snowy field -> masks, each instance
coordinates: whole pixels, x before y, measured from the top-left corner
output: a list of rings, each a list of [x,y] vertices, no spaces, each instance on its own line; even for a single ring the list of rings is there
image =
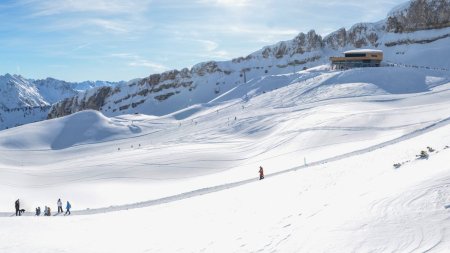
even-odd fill
[[[66,117],[0,131],[0,252],[394,252],[444,252],[450,248],[450,147],[450,97],[450,72],[443,71],[395,67],[331,72],[322,66],[311,70],[250,81],[247,86],[239,86],[211,102],[194,106],[162,117],[131,115],[108,118],[95,111],[85,111]],[[50,205],[56,211],[56,199],[70,200],[75,211],[71,217],[33,217],[31,212],[24,217],[11,217],[17,197],[27,211],[33,211],[36,206]],[[428,146],[436,150],[426,159],[415,159],[421,150],[426,150]],[[279,78],[293,80],[290,86],[276,87]],[[259,165],[265,168],[266,180],[257,181]],[[400,168],[393,168],[394,163],[402,163]]]

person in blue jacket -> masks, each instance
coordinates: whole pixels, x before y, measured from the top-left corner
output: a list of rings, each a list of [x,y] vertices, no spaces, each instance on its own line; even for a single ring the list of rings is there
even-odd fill
[[[70,205],[69,201],[67,201],[66,208],[66,213],[63,215],[70,215],[71,213],[70,211],[71,207],[71,203]]]

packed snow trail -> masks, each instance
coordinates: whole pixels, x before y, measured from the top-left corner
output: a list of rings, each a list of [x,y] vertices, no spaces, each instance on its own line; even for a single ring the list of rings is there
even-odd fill
[[[88,215],[111,212],[140,208],[163,204],[203,195],[238,187],[249,183],[259,181],[257,178],[253,178],[231,183],[208,187],[158,199],[129,204],[84,210],[77,210],[71,211],[72,215]],[[305,168],[341,160],[369,152],[413,138],[449,124],[450,122],[450,117],[449,117],[429,125],[425,127],[391,140],[369,147],[333,157],[318,161],[313,162],[309,164],[299,166],[289,169],[273,173],[265,174],[266,178],[283,174]],[[5,212],[0,212],[0,217],[12,217],[11,213]],[[22,216],[32,216],[35,214],[31,212],[27,212]]]
[[[423,134],[373,151],[324,164],[316,165],[313,169],[297,170],[251,184],[247,184],[221,191],[150,207],[95,215],[46,218],[42,217],[22,217],[0,220],[0,232],[2,239],[0,250],[10,253],[27,252],[37,248],[45,252],[63,251],[70,252],[181,252],[278,252],[408,252],[415,251],[446,252],[450,244],[450,236],[447,229],[450,225],[449,212],[445,207],[450,201],[450,181],[448,163],[450,148],[444,148],[450,141],[449,124],[432,130],[426,129]],[[428,144],[436,148],[428,160],[415,160],[397,170],[392,168],[392,161],[402,159],[404,153],[410,149],[419,150]]]

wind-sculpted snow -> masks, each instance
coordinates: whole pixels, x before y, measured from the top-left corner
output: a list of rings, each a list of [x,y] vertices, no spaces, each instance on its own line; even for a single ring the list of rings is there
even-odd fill
[[[49,149],[58,150],[84,144],[101,142],[130,135],[139,131],[131,125],[121,123],[116,121],[112,121],[96,111],[85,111],[71,115],[65,118],[49,121],[36,123],[32,128],[22,128],[9,130],[7,135],[0,140],[0,146],[10,149],[25,149],[32,150],[43,149],[41,150]]]
[[[409,68],[401,68],[381,67],[383,68],[363,69],[355,69],[343,72],[323,82],[323,85],[334,85],[352,83],[363,83],[372,84],[377,87],[377,89],[384,91],[389,94],[399,94],[416,93],[429,91],[430,87],[438,86],[449,81],[448,76],[450,75],[445,71],[422,71]],[[347,95],[351,96],[351,92]]]
[[[12,252],[28,252],[38,248],[44,251],[91,252],[121,252],[125,251],[142,252],[202,252],[249,252],[253,251],[268,252],[278,251],[287,252],[349,252],[404,252],[417,251],[446,252],[450,243],[448,209],[450,198],[450,181],[448,165],[450,134],[450,112],[446,110],[447,118],[424,124],[421,128],[394,139],[333,158],[311,162],[304,166],[293,166],[290,171],[272,172],[277,168],[267,165],[268,160],[261,161],[267,173],[267,178],[260,182],[255,177],[225,184],[215,184],[211,182],[209,186],[150,201],[141,201],[127,205],[111,205],[104,208],[73,211],[73,217],[27,217],[9,217],[12,213],[1,213],[0,224],[0,233],[4,239],[0,248]],[[384,96],[343,103],[324,104],[318,111],[330,107],[339,112],[348,106],[355,107],[369,119],[374,112],[386,116],[393,112],[402,118],[400,111],[414,110],[416,116],[424,116],[434,111],[442,104],[448,107],[449,85],[420,95],[404,96],[397,101]],[[428,145],[435,149],[427,160],[417,160],[414,156]],[[394,122],[392,118],[383,124],[392,131],[400,128],[390,125]],[[393,162],[409,161],[397,170],[392,167]],[[65,186],[58,186],[47,193],[61,192]],[[326,135],[333,129],[313,129]],[[217,183],[228,178],[219,172]],[[322,154],[327,152],[327,146],[317,147]],[[374,126],[366,126],[373,134],[377,131]],[[353,127],[348,126],[349,131],[364,131]],[[289,132],[279,132],[278,137],[289,135]],[[166,184],[158,184],[159,190],[163,190]],[[61,228],[68,228],[65,233],[61,235]],[[420,104],[425,100],[429,102],[426,106]],[[47,233],[40,233],[44,226]],[[49,242],[46,238],[50,236],[54,239]],[[374,104],[371,99],[381,100]],[[286,149],[281,145],[276,149]]]
[[[439,71],[398,69],[399,76],[390,78],[372,78],[370,69],[335,72],[311,70],[298,73],[292,76],[279,76],[293,81],[291,85],[273,90],[255,92],[253,85],[243,86],[233,95],[241,99],[219,101],[197,106],[163,117],[155,117],[136,114],[118,117],[108,118],[95,111],[86,111],[65,117],[7,130],[0,133],[0,155],[5,158],[0,161],[0,184],[24,189],[23,195],[30,207],[52,199],[46,192],[49,188],[64,186],[67,195],[72,191],[79,192],[73,198],[80,208],[94,208],[138,202],[144,199],[155,199],[214,185],[230,183],[254,176],[254,168],[262,163],[274,168],[272,172],[287,170],[302,163],[306,156],[308,164],[360,150],[395,139],[445,119],[449,109],[446,103],[448,84],[442,84],[449,78]],[[421,93],[391,95],[383,90],[393,87],[391,80],[405,80],[404,89],[424,89]],[[178,187],[159,189],[158,184],[167,180]],[[351,83],[355,75],[366,83]],[[200,183],[192,185],[187,181],[200,179]],[[8,207],[7,201],[0,201],[0,207]],[[96,193],[87,198],[81,197],[91,191]],[[274,82],[276,78],[259,80]]]
[[[450,84],[445,72],[397,67],[402,78],[392,80],[407,80],[414,89],[424,89],[417,93],[390,94],[381,91],[390,85],[388,79],[371,78],[369,69],[331,72],[320,68],[280,77],[291,79],[291,85],[263,92],[250,85],[235,91],[239,99],[212,102],[162,117],[135,114],[109,118],[94,111],[81,112],[69,116],[10,129],[0,132],[0,234],[3,239],[0,249],[10,252],[29,252],[39,248],[45,251],[92,252],[154,251],[211,252],[259,251],[263,252],[384,251],[424,251],[431,249],[441,252],[448,247],[450,240],[446,228],[450,225],[447,218],[450,196],[447,192],[450,136]],[[50,206],[54,212],[57,198],[72,201],[73,217],[31,217],[36,206]],[[27,213],[22,217],[13,217],[13,203],[18,197]],[[417,160],[415,156],[428,146],[435,148],[427,160]],[[258,166],[263,166],[267,176],[262,182],[257,180]],[[349,82],[357,75],[366,82],[357,84]],[[347,83],[346,92],[351,91],[353,96],[345,96],[341,82]],[[323,92],[314,92],[326,88],[326,96],[316,97]],[[61,236],[60,227],[71,227]],[[48,236],[58,239],[45,243]],[[393,163],[404,164],[395,170]],[[45,236],[39,232],[46,227]]]

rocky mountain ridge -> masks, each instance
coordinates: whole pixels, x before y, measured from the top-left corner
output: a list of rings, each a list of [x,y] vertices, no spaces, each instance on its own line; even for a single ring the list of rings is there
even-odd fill
[[[109,116],[140,112],[157,115],[163,115],[183,108],[193,103],[205,103],[243,83],[253,78],[257,78],[265,75],[282,74],[321,64],[327,63],[328,56],[338,54],[345,49],[362,48],[378,48],[385,49],[396,46],[429,43],[450,36],[450,31],[442,28],[450,27],[450,0],[413,0],[391,11],[386,19],[376,23],[362,23],[356,24],[349,29],[342,28],[328,35],[323,38],[313,30],[306,33],[301,33],[291,40],[283,41],[271,46],[267,46],[245,57],[236,58],[230,61],[220,62],[211,61],[198,64],[189,69],[173,70],[158,74],[154,74],[128,85],[119,85],[114,89],[102,88],[64,100],[52,106],[48,118],[61,117],[81,110],[90,109],[99,110]],[[427,35],[423,38],[413,39],[407,37],[411,34],[437,28],[442,29],[440,33]],[[388,51],[385,56],[389,57]]]
[[[28,123],[46,119],[51,105],[61,100],[71,97],[77,96],[81,91],[97,87],[108,86],[115,86],[119,84],[123,84],[126,82],[120,82],[116,83],[112,82],[96,81],[97,82],[88,81],[77,83],[73,83],[50,78],[39,80],[27,79],[19,75],[6,74],[0,77],[0,130]]]
[[[227,61],[220,62],[212,61],[200,63],[189,69],[172,70],[128,82],[112,83],[99,81],[94,82],[71,83],[49,78],[42,80],[29,80],[17,76],[24,82],[28,81],[31,85],[19,101],[0,102],[0,129],[34,121],[64,116],[83,110],[90,109],[97,110],[108,116],[133,113],[142,113],[156,115],[165,115],[192,105],[212,101],[235,88],[248,82],[266,77],[286,74],[327,63],[330,56],[340,55],[342,51],[357,48],[376,48],[384,50],[385,62],[402,64],[450,68],[448,60],[442,59],[441,54],[430,49],[426,45],[440,43],[450,38],[450,0],[413,0],[393,9],[384,20],[374,23],[357,23],[349,29],[342,28],[323,37],[312,30],[306,33],[301,33],[291,40],[283,41],[263,48],[244,57],[240,57]],[[438,61],[424,62],[421,55],[411,54],[411,49],[422,45],[423,54],[432,53]],[[25,113],[13,116],[7,114],[13,111],[35,110],[40,112],[39,117],[30,121]],[[21,97],[12,95],[4,95],[3,98]],[[5,124],[1,120],[10,122]]]

